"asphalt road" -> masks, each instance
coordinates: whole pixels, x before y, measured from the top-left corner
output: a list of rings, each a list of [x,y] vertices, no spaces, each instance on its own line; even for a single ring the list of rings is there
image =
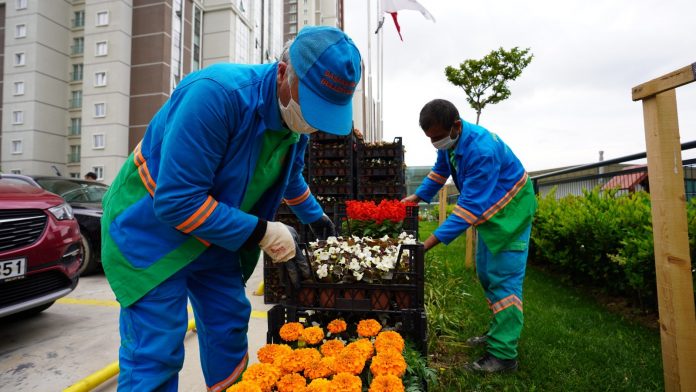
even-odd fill
[[[87,376],[117,360],[119,343],[118,324],[119,306],[103,274],[81,278],[76,290],[68,296],[61,299],[38,316],[22,320],[0,320],[0,392],[52,392],[61,391]],[[253,310],[249,328],[249,348],[251,363],[256,362],[256,351],[265,343],[267,327],[266,311],[271,307],[263,304],[263,297],[251,295],[262,279],[262,263],[259,264],[247,287],[247,294],[251,301]],[[189,332],[185,339],[186,359],[179,378],[179,391],[206,391],[199,363],[198,342],[194,332]],[[93,390],[97,392],[116,391],[116,376]]]

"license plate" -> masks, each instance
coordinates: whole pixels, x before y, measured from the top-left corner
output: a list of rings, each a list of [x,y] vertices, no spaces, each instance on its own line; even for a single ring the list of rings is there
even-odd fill
[[[21,277],[25,275],[26,271],[26,258],[18,258],[16,259],[4,260],[0,261],[0,281],[7,279]]]

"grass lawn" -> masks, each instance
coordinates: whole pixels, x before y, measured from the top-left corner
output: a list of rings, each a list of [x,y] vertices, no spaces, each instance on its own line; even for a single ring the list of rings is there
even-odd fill
[[[462,368],[463,364],[482,355],[485,349],[467,347],[464,342],[468,337],[480,334],[486,330],[490,314],[485,298],[474,271],[464,268],[465,241],[463,236],[448,246],[440,245],[426,254],[426,305],[428,314],[430,366],[439,372],[439,385],[432,387],[431,391],[654,391],[664,390],[659,331],[651,329],[611,312],[580,291],[562,284],[550,275],[535,268],[528,268],[524,286],[525,323],[519,347],[520,370],[510,374],[487,376],[467,373]],[[422,222],[420,226],[421,240],[425,239],[437,226],[435,222]]]

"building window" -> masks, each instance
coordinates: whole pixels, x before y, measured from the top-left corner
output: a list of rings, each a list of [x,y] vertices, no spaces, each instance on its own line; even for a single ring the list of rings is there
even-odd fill
[[[80,177],[80,173],[78,172],[71,172],[70,174],[69,172],[70,178],[72,178],[79,179]]]
[[[82,92],[81,90],[71,91],[71,93],[70,108],[73,109],[80,108],[82,104],[81,105],[82,96]]]
[[[19,169],[11,169],[10,172],[12,174],[21,174],[21,170]]]
[[[14,54],[14,66],[24,66],[26,63],[26,56],[24,52],[18,52]]]
[[[82,10],[74,12],[72,23],[73,28],[79,28],[84,27],[85,17],[85,10]]]
[[[105,135],[103,134],[93,134],[92,137],[93,145],[93,149],[104,149],[105,147]]]
[[[101,11],[96,13],[96,26],[105,26],[109,24],[109,12],[107,11]]]
[[[100,41],[96,43],[96,51],[95,56],[106,56],[108,53],[108,45],[107,41]]]
[[[76,163],[80,162],[81,158],[81,146],[79,145],[71,145],[70,148],[70,152],[68,156],[68,163]]]
[[[105,117],[106,115],[106,103],[101,102],[103,103],[95,103],[94,106],[94,117],[98,118]]]
[[[22,140],[12,140],[11,143],[11,153],[14,154],[22,154]]]
[[[16,10],[23,10],[27,8],[27,0],[16,0]]]
[[[17,24],[15,27],[15,38],[22,38],[26,37],[27,33],[27,28],[26,24]]]
[[[24,122],[24,112],[20,110],[18,110],[12,112],[12,116],[13,124],[23,124]]]
[[[83,68],[84,70],[83,64],[79,63],[81,64],[72,64],[73,70],[71,74],[71,81],[79,81],[83,80]]]
[[[202,16],[203,18],[202,10],[198,7],[194,5],[194,12],[193,35],[193,48],[192,53],[193,57],[192,62],[192,70],[197,70],[201,69],[201,48],[202,26]]]
[[[22,81],[17,81],[19,82],[14,82],[14,90],[13,95],[23,95],[25,92],[25,83]]]
[[[104,178],[104,166],[92,166],[91,171],[95,173],[97,178],[96,177],[97,181],[102,181]]]
[[[81,135],[81,120],[80,116],[75,118],[71,118],[70,122],[71,120],[69,131],[69,135],[72,136],[77,136]]]
[[[71,54],[76,55],[82,54],[84,51],[84,37],[77,37],[73,39],[73,44],[71,47]]]
[[[97,87],[102,87],[107,85],[107,76],[106,72],[96,72],[95,74],[94,85]]]

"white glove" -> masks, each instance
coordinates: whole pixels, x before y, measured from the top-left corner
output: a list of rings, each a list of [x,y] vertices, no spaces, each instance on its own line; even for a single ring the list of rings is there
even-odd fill
[[[262,239],[259,243],[260,248],[271,257],[274,263],[285,262],[295,257],[296,251],[296,247],[295,242],[291,233],[288,229],[285,224],[278,222],[268,221],[266,231]]]

